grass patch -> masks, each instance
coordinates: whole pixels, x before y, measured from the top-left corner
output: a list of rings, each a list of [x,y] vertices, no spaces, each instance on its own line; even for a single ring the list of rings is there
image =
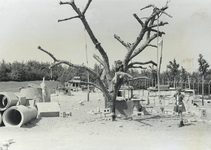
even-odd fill
[[[41,81],[30,81],[18,82],[12,81],[4,82],[0,82],[0,92],[19,92],[20,87],[22,87],[26,86],[31,83],[32,84],[40,85],[42,83],[42,79]],[[48,88],[48,92],[49,90],[51,94],[53,90],[53,87],[54,89],[57,85],[58,83],[58,86],[62,86],[60,85],[62,84],[56,81],[45,81],[45,85],[46,84]]]

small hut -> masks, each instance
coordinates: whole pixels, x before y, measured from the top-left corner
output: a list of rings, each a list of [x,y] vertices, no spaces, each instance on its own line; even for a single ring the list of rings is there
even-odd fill
[[[73,91],[78,91],[79,89],[80,87],[81,89],[81,80],[79,76],[74,76],[76,77],[72,77],[74,78],[66,82],[65,86]]]

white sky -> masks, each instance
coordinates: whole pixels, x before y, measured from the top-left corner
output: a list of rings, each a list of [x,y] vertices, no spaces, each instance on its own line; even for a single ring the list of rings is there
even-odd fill
[[[38,50],[37,47],[40,46],[55,55],[58,59],[69,60],[73,63],[79,64],[86,63],[85,43],[87,43],[88,49],[88,59],[90,68],[97,61],[92,57],[94,53],[98,55],[100,54],[96,51],[87,34],[85,38],[84,28],[79,20],[75,19],[58,23],[58,20],[74,16],[75,13],[70,5],[59,5],[59,0],[0,0],[0,62],[3,58],[7,62],[35,60],[45,62],[52,62],[52,59],[46,54]],[[207,0],[171,0],[169,7],[166,12],[173,16],[173,18],[163,16],[160,20],[169,22],[169,24],[159,29],[165,32],[164,38],[163,61],[161,69],[166,71],[166,65],[175,58],[180,65],[184,67],[188,71],[192,71],[198,68],[197,56],[201,53],[211,66],[210,58],[211,54],[211,1]],[[134,42],[140,30],[140,25],[133,16],[134,12],[140,17],[148,16],[151,12],[151,9],[140,11],[141,8],[149,4],[154,4],[159,7],[164,6],[167,0],[93,0],[86,15],[91,27],[97,38],[109,56],[111,66],[115,60],[123,59],[127,50],[114,38],[114,34],[118,35],[126,42]],[[139,55],[136,59],[144,62],[150,60],[157,62],[157,54],[155,48],[147,48],[144,52]],[[81,9],[84,8],[88,0],[75,0],[75,2]]]

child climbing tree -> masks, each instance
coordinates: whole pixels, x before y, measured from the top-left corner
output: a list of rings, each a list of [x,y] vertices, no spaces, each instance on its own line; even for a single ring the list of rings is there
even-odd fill
[[[152,60],[146,62],[130,61],[134,58],[140,54],[144,50],[148,47],[153,47],[157,48],[157,46],[150,43],[155,39],[162,36],[165,33],[158,30],[158,27],[168,24],[167,22],[158,21],[162,14],[172,17],[164,11],[168,8],[168,0],[165,7],[159,8],[154,5],[149,5],[139,10],[142,11],[148,8],[152,8],[152,13],[147,17],[141,18],[136,15],[138,14],[133,14],[134,18],[137,20],[141,27],[141,29],[137,36],[137,38],[131,43],[126,42],[122,39],[118,35],[114,34],[114,38],[123,45],[126,49],[125,56],[123,60],[119,60],[118,57],[116,63],[115,61],[116,69],[114,78],[112,78],[112,74],[109,62],[109,58],[106,52],[96,37],[87,21],[85,14],[90,5],[93,0],[88,0],[87,4],[82,11],[78,8],[74,0],[69,1],[71,2],[60,2],[60,5],[70,5],[77,15],[72,17],[58,20],[58,22],[68,21],[74,19],[80,19],[91,40],[99,52],[101,57],[94,54],[94,58],[103,66],[103,71],[100,75],[90,68],[84,65],[77,65],[69,61],[59,60],[52,54],[49,51],[45,50],[39,46],[38,49],[48,54],[54,61],[51,67],[61,64],[65,64],[71,66],[71,67],[82,68],[89,72],[96,80],[92,83],[88,83],[93,85],[97,88],[101,90],[104,95],[106,103],[105,106],[106,108],[110,107],[112,110],[112,120],[115,120],[115,102],[117,94],[121,86],[128,81],[129,78],[133,77],[127,73],[128,70],[134,68],[142,68],[143,70],[143,65],[151,64],[154,65],[158,65]],[[140,42],[142,43],[140,46]]]

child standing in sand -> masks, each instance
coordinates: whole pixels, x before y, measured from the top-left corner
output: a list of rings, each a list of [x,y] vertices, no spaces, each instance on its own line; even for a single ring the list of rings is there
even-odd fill
[[[177,89],[176,94],[174,96],[176,100],[175,104],[174,111],[177,112],[180,117],[180,121],[179,126],[180,127],[184,126],[182,112],[185,112],[186,110],[183,102],[184,96],[185,95],[181,94],[181,89]]]

